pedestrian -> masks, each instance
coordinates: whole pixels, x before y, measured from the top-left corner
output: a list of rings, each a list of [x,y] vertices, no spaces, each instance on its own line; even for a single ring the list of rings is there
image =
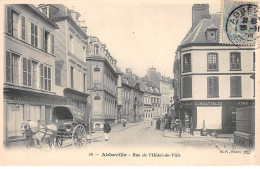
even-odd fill
[[[173,118],[171,123],[172,125],[172,126],[173,132],[176,126],[176,123],[175,118]]]
[[[103,129],[105,136],[105,141],[108,141],[109,139],[109,134],[111,130],[110,124],[109,124],[107,120],[106,119]]]
[[[192,119],[191,121],[191,129],[190,130],[192,131],[190,131],[193,136],[193,131],[194,125]]]
[[[153,121],[152,119],[150,125],[153,126]]]
[[[124,117],[123,122],[123,127],[127,126],[126,125],[126,119]]]
[[[180,138],[182,134],[183,128],[182,122],[180,121],[178,126],[179,134],[179,138]]]
[[[159,117],[156,122],[156,129],[159,130],[160,130],[161,119],[160,121]]]

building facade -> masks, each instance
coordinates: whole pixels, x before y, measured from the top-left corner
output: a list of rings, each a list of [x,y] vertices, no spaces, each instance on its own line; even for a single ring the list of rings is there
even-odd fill
[[[209,6],[206,4],[195,4],[192,9],[193,11],[192,27],[178,48],[176,54],[176,61],[179,65],[175,70],[176,83],[180,85],[180,88],[175,91],[176,96],[179,100],[180,119],[182,120],[186,128],[189,128],[192,120],[195,129],[201,129],[204,123],[209,130],[216,130],[223,133],[234,133],[236,126],[236,109],[239,108],[254,105],[254,79],[250,78],[255,74],[255,54],[254,47],[248,46],[238,46],[221,44],[219,40],[220,32],[220,14],[209,14]]]
[[[89,102],[92,106],[91,111],[93,123],[93,127],[97,130],[102,128],[106,119],[112,123],[117,123],[117,86],[118,76],[116,64],[117,61],[110,54],[105,45],[100,42],[98,38],[93,36],[89,36],[88,44],[89,44],[87,59],[88,72],[87,76],[88,78],[87,89],[90,95]]]
[[[131,69],[129,68],[126,69],[126,74],[123,74],[122,77],[122,117],[126,119],[129,122],[136,122],[143,121],[143,116],[144,118],[143,111],[143,93],[141,90],[139,78],[134,74],[133,74]]]
[[[157,87],[146,78],[142,78],[141,81],[141,89],[144,93],[144,104],[143,108],[144,120],[152,120],[155,118],[160,118],[161,116],[161,94],[158,87]]]
[[[79,21],[80,14],[74,10],[69,10],[66,6],[59,4],[46,4],[48,5],[41,4],[38,8],[45,16],[53,21],[57,24],[59,28],[55,32],[56,36],[54,41],[56,53],[55,68],[55,79],[56,91],[57,95],[63,96],[66,100],[65,105],[71,105],[85,112],[86,124],[88,124],[87,120],[89,120],[89,105],[87,101],[89,95],[87,93],[87,65],[86,61],[88,42],[87,43],[88,38],[86,34],[87,32],[87,28],[84,24],[80,26]],[[48,32],[44,32],[44,36],[48,36]]]
[[[55,81],[55,71],[56,53],[54,39],[56,38],[55,31],[59,26],[45,16],[33,5],[11,4],[9,5],[5,5],[5,11],[4,50],[4,81],[3,85],[4,93],[4,144],[6,145],[13,141],[18,141],[24,139],[24,138],[21,132],[21,125],[24,121],[29,120],[36,121],[40,120],[46,124],[50,123],[51,118],[49,110],[53,104],[64,104],[65,101],[63,97],[57,95]]]

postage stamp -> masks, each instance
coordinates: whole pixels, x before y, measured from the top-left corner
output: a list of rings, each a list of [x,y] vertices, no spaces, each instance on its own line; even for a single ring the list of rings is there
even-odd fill
[[[221,27],[222,27],[220,39],[222,43],[237,45],[257,45],[258,40],[259,36],[258,37],[259,31],[259,26],[257,25],[258,19],[259,21],[258,14],[258,6],[257,2],[242,1],[224,0],[222,3],[222,23]]]

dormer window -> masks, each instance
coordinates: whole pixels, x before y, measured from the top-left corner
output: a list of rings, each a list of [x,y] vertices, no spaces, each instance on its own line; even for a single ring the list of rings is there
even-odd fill
[[[94,45],[94,55],[98,55],[99,51],[99,46],[98,45]]]
[[[47,17],[49,17],[49,13],[48,6],[43,7],[41,8],[41,12]]]
[[[211,25],[206,31],[206,38],[208,41],[212,41],[217,40],[216,36],[217,38],[217,27],[213,25]]]

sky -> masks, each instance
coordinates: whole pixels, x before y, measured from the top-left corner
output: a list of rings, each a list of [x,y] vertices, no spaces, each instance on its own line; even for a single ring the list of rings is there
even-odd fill
[[[80,21],[84,20],[88,28],[87,34],[98,37],[101,42],[105,44],[113,57],[117,59],[117,65],[124,73],[126,68],[131,68],[133,73],[141,77],[145,76],[148,68],[154,67],[163,75],[173,78],[173,64],[175,52],[178,46],[190,28],[192,20],[192,5],[195,3],[209,3],[206,1],[195,1],[187,0],[183,1],[169,0],[86,0],[84,4],[78,1],[68,1],[71,3],[64,4],[71,10],[73,5],[75,10],[81,14]],[[220,4],[214,4],[211,2],[217,2],[211,0],[209,4],[210,6],[210,13],[220,12]]]

